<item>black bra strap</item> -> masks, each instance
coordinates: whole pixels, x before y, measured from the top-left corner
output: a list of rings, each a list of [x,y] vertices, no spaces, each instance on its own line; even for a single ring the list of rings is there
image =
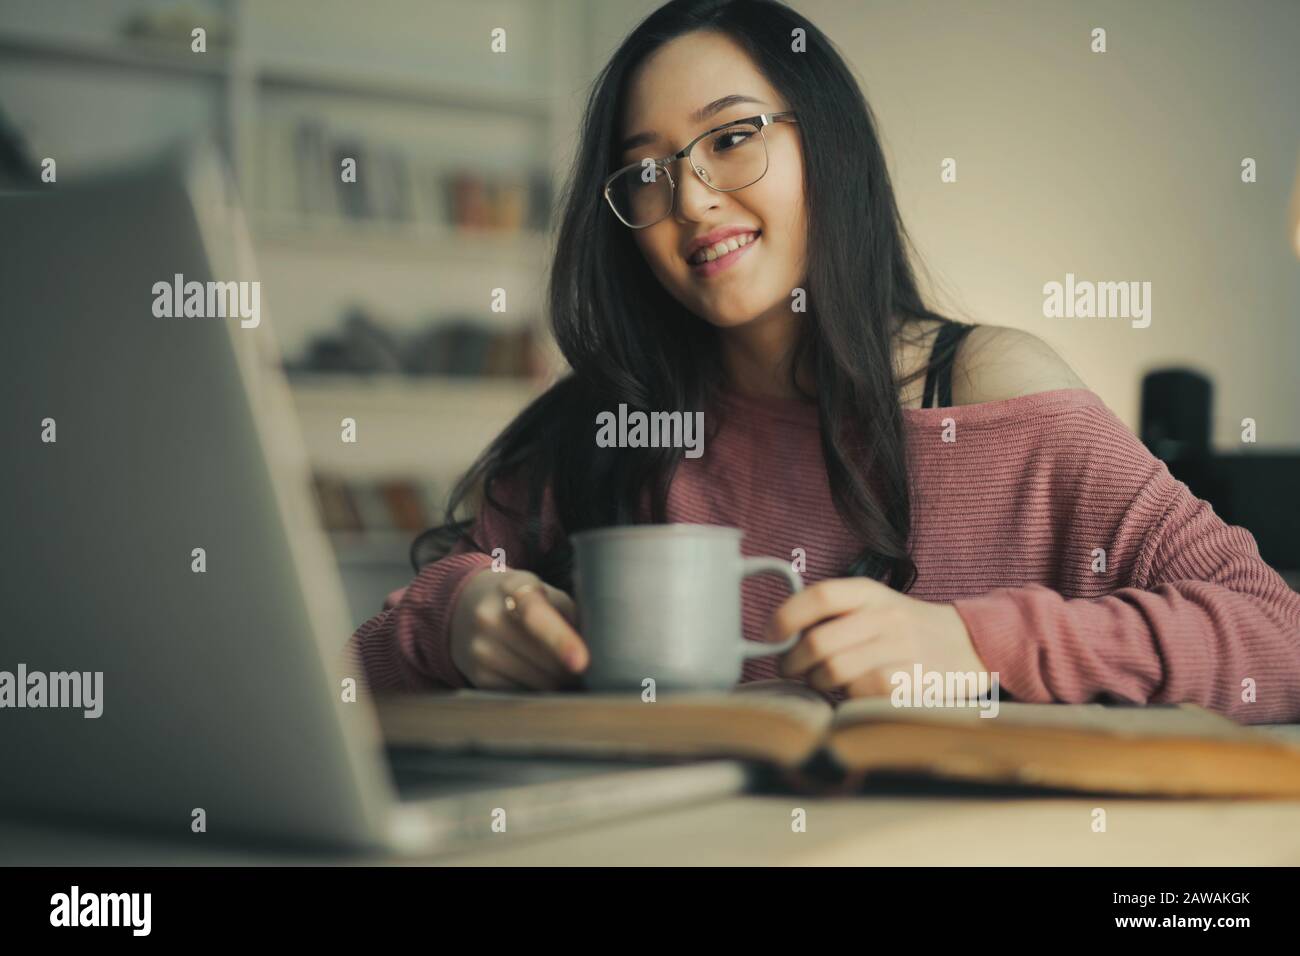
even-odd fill
[[[962,323],[945,323],[939,330],[936,336],[931,355],[931,363],[927,371],[921,407],[949,407],[952,403],[952,383],[951,379],[953,360],[962,340],[975,326]],[[932,406],[931,402],[934,397],[936,381],[938,385],[938,402]]]

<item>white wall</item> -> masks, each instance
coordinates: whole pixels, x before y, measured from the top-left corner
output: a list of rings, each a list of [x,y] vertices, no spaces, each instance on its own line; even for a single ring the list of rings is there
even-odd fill
[[[855,70],[878,119],[905,223],[938,287],[940,302],[978,321],[1020,327],[1045,338],[1132,428],[1137,428],[1140,376],[1151,367],[1185,363],[1208,373],[1216,384],[1214,442],[1221,450],[1240,449],[1239,421],[1248,416],[1258,420],[1259,447],[1300,445],[1300,266],[1290,249],[1286,215],[1300,154],[1300,4],[1293,0],[1167,0],[1074,2],[1034,0],[796,0],[791,4],[827,33]],[[1079,279],[1152,282],[1151,327],[1136,330],[1122,319],[1050,319],[1042,317],[1043,283],[1063,280],[1069,271]],[[600,4],[592,33],[598,61],[657,2],[616,0]],[[1258,183],[1241,184],[1238,164],[1245,155],[1258,160]],[[941,184],[938,164],[945,156],[958,159],[958,182]],[[1090,30],[1099,25],[1108,31],[1108,53],[1089,52]]]

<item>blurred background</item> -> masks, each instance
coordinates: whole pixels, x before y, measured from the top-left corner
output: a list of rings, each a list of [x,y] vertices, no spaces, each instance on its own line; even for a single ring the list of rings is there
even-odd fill
[[[316,477],[318,510],[335,548],[356,624],[377,612],[386,592],[410,582],[409,540],[438,518],[451,484],[506,422],[564,368],[546,332],[544,295],[556,198],[566,179],[587,88],[616,45],[657,0],[59,0],[0,1],[0,180],[12,185],[37,178],[43,157],[56,157],[59,184],[146,156],[186,136],[215,136],[228,156],[249,219],[267,315],[281,346]],[[919,274],[939,309],[969,320],[1023,328],[1045,338],[1169,467],[1226,520],[1253,531],[1266,561],[1300,582],[1300,414],[1300,4],[1294,0],[1099,2],[912,0],[793,0],[848,58],[877,117],[904,220],[921,255]],[[1043,318],[1043,284],[1077,280],[1152,282],[1152,325],[1135,330],[1126,319]],[[339,420],[348,415],[366,423],[363,446],[340,443]],[[365,171],[353,185],[339,182],[343,156]],[[493,28],[507,29],[507,53],[489,53]],[[190,52],[193,27],[207,30],[207,53]],[[957,182],[940,182],[940,162],[957,159]],[[1089,49],[1095,27],[1106,29],[1106,53]],[[1242,442],[1244,418],[1256,422],[1256,442]],[[505,311],[492,310],[495,288],[508,290]],[[1242,182],[1243,159],[1254,159],[1256,181]]]

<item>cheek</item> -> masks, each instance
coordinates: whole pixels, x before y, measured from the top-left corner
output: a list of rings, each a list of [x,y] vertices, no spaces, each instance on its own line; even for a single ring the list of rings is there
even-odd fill
[[[781,229],[783,244],[798,245],[801,250],[806,236],[805,203],[801,168],[797,162],[784,164],[768,173],[772,180],[767,201],[767,215],[763,218],[772,220],[774,225]]]
[[[659,225],[639,232],[635,240],[641,254],[652,272],[662,285],[670,289],[680,285],[687,273],[687,267],[677,254],[676,238],[661,234]]]
[[[751,209],[762,221],[770,259],[770,274],[778,283],[796,285],[803,268],[806,249],[806,216],[801,177],[797,169],[782,176],[776,176],[769,172],[772,182],[766,177],[756,185],[767,187],[754,196]]]

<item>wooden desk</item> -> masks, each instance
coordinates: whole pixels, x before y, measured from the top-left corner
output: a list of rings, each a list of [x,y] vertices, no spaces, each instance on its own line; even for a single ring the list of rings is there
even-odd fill
[[[1300,865],[1300,801],[1180,801],[1095,798],[871,797],[812,799],[787,796],[743,796],[525,840],[501,835],[499,844],[423,861],[258,852],[247,849],[174,844],[96,833],[0,822],[0,865],[206,865],[423,863],[478,866],[587,865],[1082,865],[1087,866]],[[807,832],[791,832],[791,810],[796,806],[807,810]],[[1092,832],[1093,808],[1106,809],[1107,831]]]

